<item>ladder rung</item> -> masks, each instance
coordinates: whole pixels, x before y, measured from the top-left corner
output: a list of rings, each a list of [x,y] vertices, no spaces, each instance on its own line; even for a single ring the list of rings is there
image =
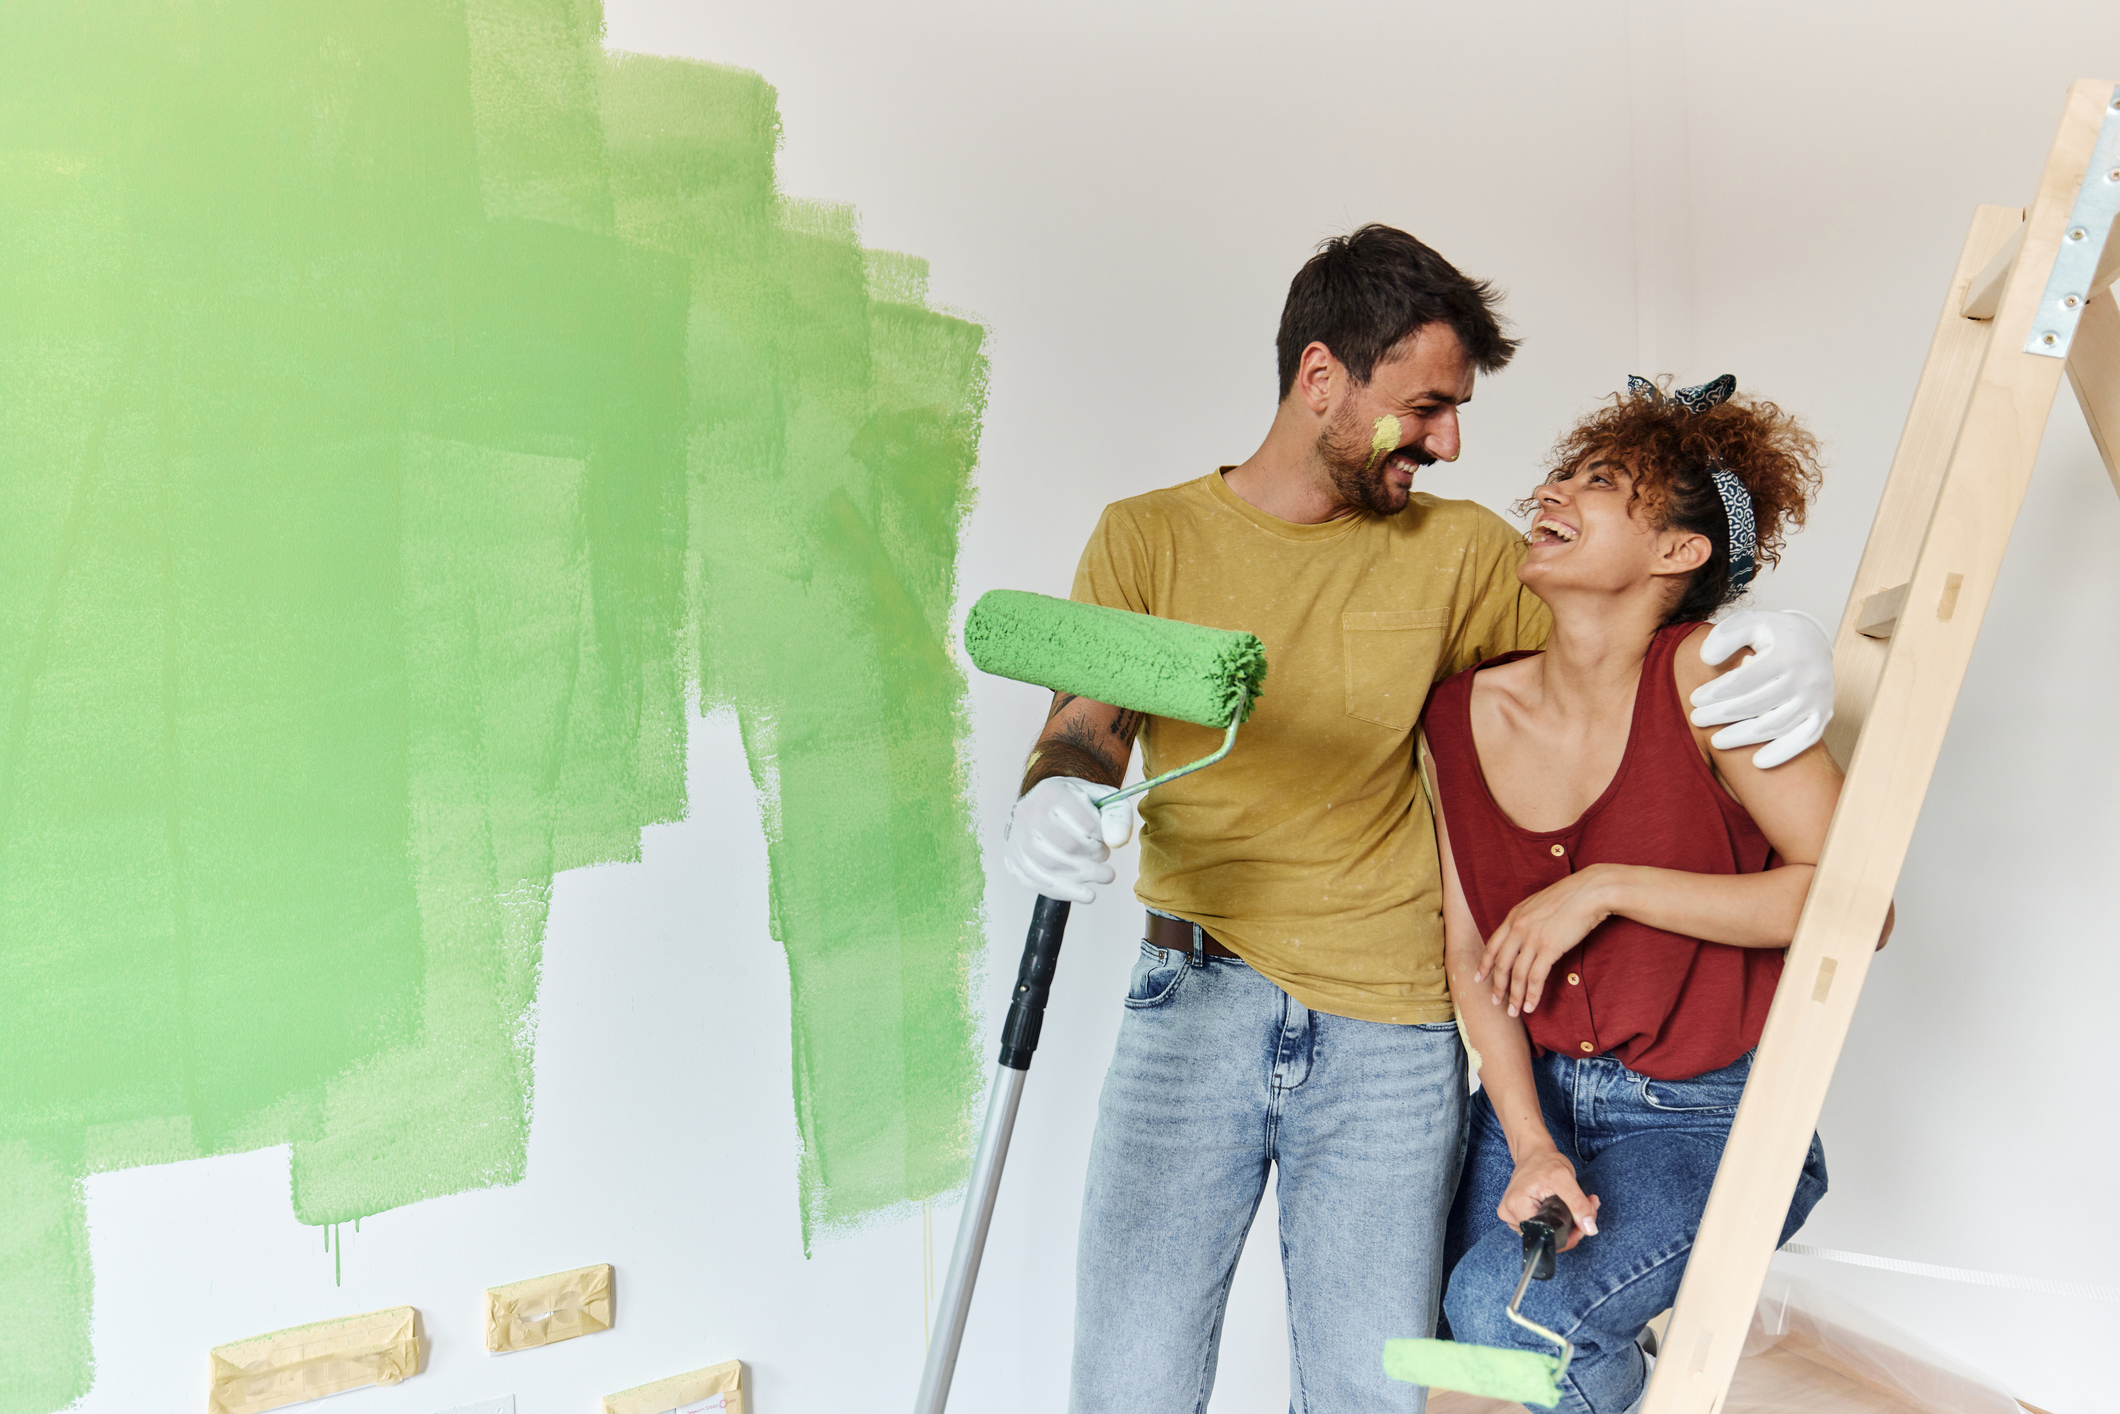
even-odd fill
[[[2027,228],[2021,222],[2017,229],[1988,263],[1970,283],[1961,311],[1966,319],[1991,320],[1999,305],[2002,293],[2023,245]]]
[[[1902,613],[1911,587],[1911,583],[1904,583],[1866,597],[1858,616],[1856,627],[1859,634],[1875,639],[1889,639]]]

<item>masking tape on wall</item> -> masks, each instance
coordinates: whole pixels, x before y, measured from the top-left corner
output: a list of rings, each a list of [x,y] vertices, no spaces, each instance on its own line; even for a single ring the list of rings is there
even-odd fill
[[[717,1408],[729,1414],[744,1414],[740,1360],[733,1360],[603,1397],[600,1414],[675,1414],[679,1411]],[[711,1402],[720,1399],[718,1407]]]
[[[487,1289],[486,1296],[486,1347],[490,1353],[524,1350],[608,1329],[612,1324],[612,1266],[601,1264]]]
[[[209,1414],[254,1414],[370,1385],[393,1385],[419,1371],[418,1312],[407,1306],[293,1328],[220,1346],[210,1352]]]

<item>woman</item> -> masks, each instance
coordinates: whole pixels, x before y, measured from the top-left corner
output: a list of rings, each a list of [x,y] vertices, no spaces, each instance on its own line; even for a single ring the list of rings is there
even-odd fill
[[[1449,981],[1482,1082],[1446,1248],[1446,1321],[1455,1340],[1555,1352],[1503,1315],[1523,1265],[1517,1225],[1557,1193],[1578,1220],[1555,1277],[1526,1293],[1523,1314],[1575,1342],[1560,1407],[1589,1414],[1620,1414],[1641,1395],[1646,1370],[1635,1336],[1673,1300],[1841,785],[1839,771],[1821,746],[1769,771],[1689,725],[1682,702],[1718,672],[1700,657],[1709,617],[1740,595],[1756,564],[1771,564],[1819,481],[1815,439],[1774,404],[1735,399],[1730,377],[1667,397],[1644,379],[1563,436],[1552,473],[1526,504],[1534,519],[1519,576],[1553,611],[1547,650],[1496,657],[1436,689],[1423,721],[1438,804]],[[1815,1136],[1782,1235],[1794,1232],[1826,1189],[1823,1155]]]

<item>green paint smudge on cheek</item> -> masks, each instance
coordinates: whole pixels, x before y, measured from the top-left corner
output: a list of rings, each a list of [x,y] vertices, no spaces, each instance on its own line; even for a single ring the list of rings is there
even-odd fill
[[[1372,472],[1383,459],[1397,449],[1400,443],[1401,427],[1399,419],[1392,415],[1385,415],[1377,418],[1373,424],[1372,453],[1366,468]]]
[[[522,1177],[532,1091],[531,1013],[553,873],[638,854],[642,826],[681,817],[689,665],[705,707],[734,707],[768,811],[773,929],[789,955],[805,1237],[945,1193],[962,1179],[980,1073],[967,997],[982,882],[963,789],[964,685],[944,644],[985,388],[982,328],[927,308],[923,261],[861,248],[850,211],[779,197],[773,90],[739,70],[601,54],[595,15],[561,0],[386,1],[350,12],[244,0],[206,29],[188,12],[13,11],[0,25],[0,1066],[0,1274],[23,1322],[0,1361],[0,1414],[58,1409],[90,1387],[84,1174],[290,1143],[295,1212],[318,1225]]]

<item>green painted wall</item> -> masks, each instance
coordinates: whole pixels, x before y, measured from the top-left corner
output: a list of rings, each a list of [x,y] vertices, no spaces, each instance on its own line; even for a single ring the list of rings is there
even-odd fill
[[[861,248],[850,210],[786,202],[774,182],[778,121],[771,87],[735,69],[601,53],[598,7],[564,0],[239,0],[26,6],[0,0],[0,1185],[0,1278],[25,1328],[0,1353],[0,1414],[58,1409],[91,1383],[84,1174],[290,1143],[295,1214],[318,1225],[523,1177],[540,941],[555,870],[637,856],[640,828],[683,815],[687,702],[735,709],[766,810],[773,931],[788,953],[805,1235],[864,1221],[960,1183],[980,1078],[966,988],[979,930],[980,867],[962,789],[963,682],[944,645],[984,394],[983,329],[926,307],[922,261]]]

